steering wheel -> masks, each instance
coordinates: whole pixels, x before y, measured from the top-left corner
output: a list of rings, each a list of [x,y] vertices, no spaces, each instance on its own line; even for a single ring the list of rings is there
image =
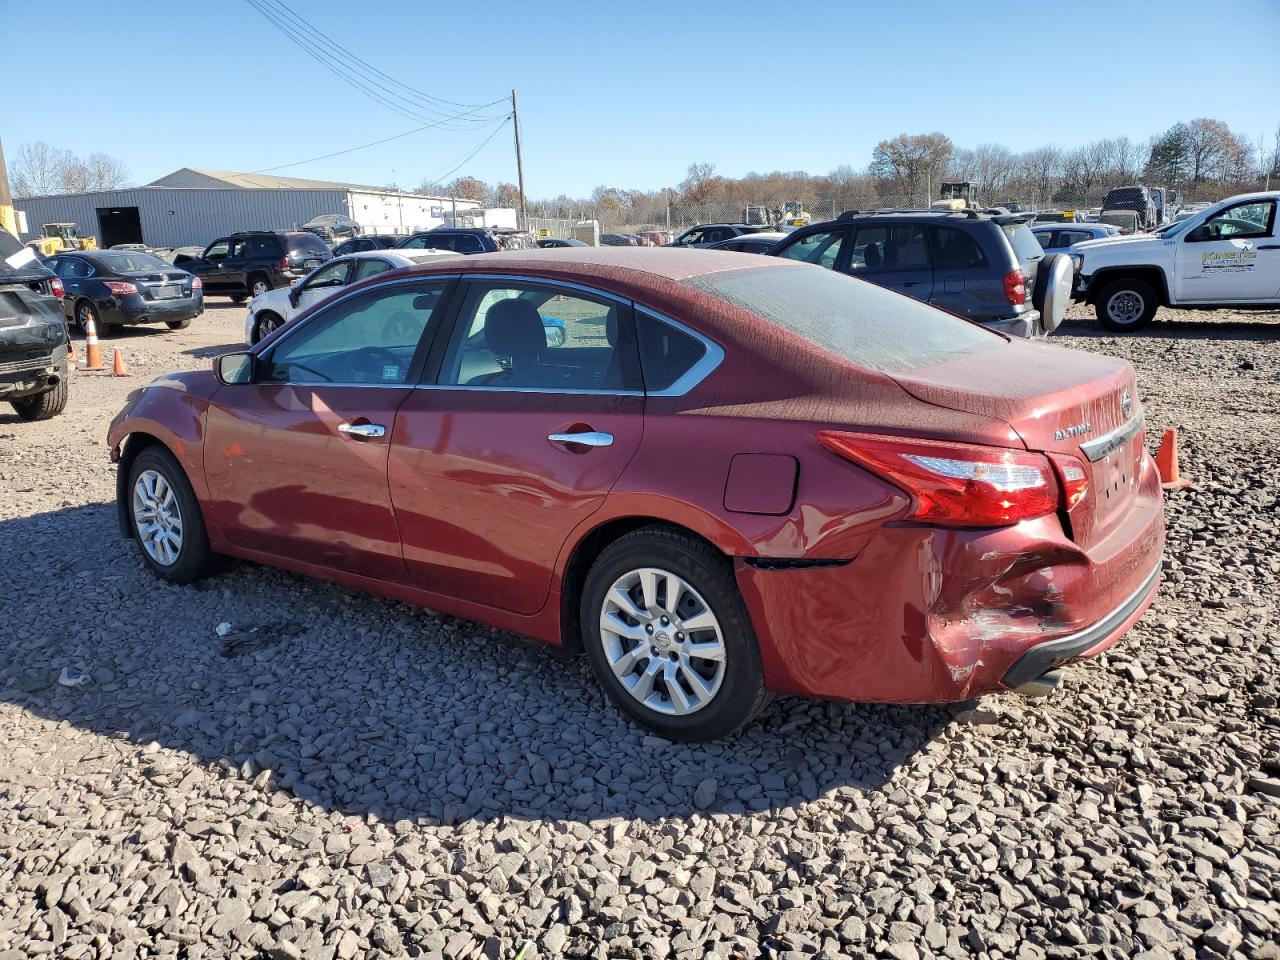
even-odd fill
[[[392,351],[382,347],[370,345],[358,349],[347,354],[344,360],[344,379],[352,381],[367,382],[363,380],[357,380],[355,374],[368,372],[362,368],[365,358],[375,363],[380,360],[394,366],[399,372],[401,361]],[[372,376],[369,382],[376,382],[385,380],[380,376]],[[361,360],[357,366],[357,356]]]

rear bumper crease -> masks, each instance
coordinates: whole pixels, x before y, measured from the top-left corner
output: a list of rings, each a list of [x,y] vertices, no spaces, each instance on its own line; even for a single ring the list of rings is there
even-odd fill
[[[1016,688],[1028,683],[1067,660],[1083,654],[1105,640],[1137,611],[1147,599],[1158,583],[1163,563],[1158,561],[1155,567],[1133,594],[1099,621],[1081,631],[1053,640],[1040,643],[1026,651],[1008,670],[1000,682],[1008,688]]]

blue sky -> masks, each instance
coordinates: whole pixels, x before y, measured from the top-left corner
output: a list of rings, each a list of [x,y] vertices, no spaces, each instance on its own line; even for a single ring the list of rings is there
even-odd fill
[[[877,140],[904,132],[943,131],[962,147],[995,140],[1015,149],[1126,134],[1140,141],[1178,121],[1210,115],[1251,139],[1274,136],[1280,121],[1280,59],[1261,53],[1280,28],[1280,1],[1250,0],[1207,6],[1201,2],[897,3],[666,2],[352,2],[284,0],[321,30],[398,79],[447,100],[479,104],[518,92],[524,138],[526,186],[530,196],[583,195],[598,185],[651,189],[679,183],[691,161],[711,161],[726,175],[781,169],[824,173],[841,164],[864,167]],[[7,44],[9,79],[26,77],[30,92],[0,109],[0,130],[10,161],[20,143],[41,140],[83,154],[100,150],[120,157],[140,184],[183,166],[257,171],[399,133],[417,126],[316,66],[244,0],[195,3],[61,0],[54,5],[0,0],[5,37],[34,40]],[[493,125],[460,131],[430,130],[349,155],[279,170],[293,176],[410,186],[445,171],[478,146]],[[491,182],[516,179],[509,124],[460,170]],[[58,83],[55,62],[104,84]],[[1138,40],[1131,68],[1124,65],[1128,40]]]

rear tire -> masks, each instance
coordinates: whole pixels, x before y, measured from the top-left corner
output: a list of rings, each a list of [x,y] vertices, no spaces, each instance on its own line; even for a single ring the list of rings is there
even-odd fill
[[[1108,330],[1119,333],[1133,333],[1145,328],[1154,318],[1158,305],[1156,294],[1150,284],[1137,278],[1124,278],[1107,283],[1100,292],[1095,305],[1095,314],[1100,324]]]
[[[250,298],[255,298],[264,294],[272,289],[270,281],[266,276],[259,274],[253,274],[248,279],[248,283]]]
[[[191,318],[188,318],[178,321],[165,322],[169,330],[176,331],[187,329],[191,323]]]
[[[243,304],[247,300],[247,296],[242,294],[230,294],[230,300],[235,304]]]
[[[686,741],[712,740],[728,735],[752,720],[770,702],[754,630],[735,582],[729,561],[706,543],[682,532],[654,525],[627,534],[606,548],[590,567],[579,603],[583,642],[596,677],[616,704],[636,722],[668,739]]]
[[[88,333],[88,321],[92,318],[97,336],[102,339],[106,334],[106,326],[101,320],[93,304],[88,300],[82,300],[77,303],[75,311],[76,327],[86,337]]]
[[[130,526],[143,561],[161,578],[176,584],[188,584],[216,571],[221,565],[221,558],[211,550],[200,507],[186,474],[174,456],[164,447],[150,446],[138,454],[131,465],[124,494]]]
[[[38,395],[14,400],[10,402],[18,416],[27,421],[40,421],[47,420],[62,413],[66,406],[69,394],[69,380],[64,376],[53,389]]]

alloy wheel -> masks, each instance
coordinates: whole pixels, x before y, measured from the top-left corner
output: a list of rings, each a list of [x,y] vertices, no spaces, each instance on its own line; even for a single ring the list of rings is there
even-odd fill
[[[682,716],[697,712],[710,704],[720,689],[725,675],[726,647],[719,621],[707,602],[685,579],[661,568],[647,567],[629,571],[616,580],[606,594],[600,616],[601,642],[608,665],[628,694],[648,709],[668,716]]]
[[[87,303],[81,303],[77,309],[77,323],[81,332],[87,335],[89,322],[92,316],[92,311]]]
[[[1145,307],[1145,301],[1140,294],[1132,290],[1120,290],[1111,297],[1107,304],[1107,313],[1110,319],[1118,325],[1130,325],[1135,323],[1142,317]]]
[[[136,532],[144,548],[152,559],[163,566],[171,566],[176,562],[182,549],[183,535],[183,521],[179,504],[173,488],[162,474],[154,470],[146,470],[138,475],[133,488],[132,510]]]
[[[270,290],[272,288],[263,280],[259,279],[254,282],[252,286],[252,296],[255,298],[262,295]]]
[[[259,320],[258,325],[258,340],[264,339],[274,333],[278,328],[279,324],[274,315],[268,314]]]

